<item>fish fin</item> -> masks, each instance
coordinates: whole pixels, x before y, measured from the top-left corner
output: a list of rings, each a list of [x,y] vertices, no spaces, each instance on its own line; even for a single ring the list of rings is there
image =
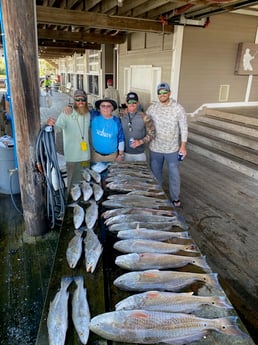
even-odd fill
[[[158,291],[148,291],[147,290],[146,295],[148,299],[153,299],[157,298],[160,294],[160,292]]]
[[[206,331],[199,331],[198,333],[194,333],[190,335],[184,335],[181,337],[174,338],[170,339],[164,339],[160,342],[163,343],[174,345],[183,345],[197,341],[206,336],[208,332]]]
[[[131,313],[131,317],[136,318],[147,318],[149,317],[148,314],[143,311],[139,310],[137,310]]]
[[[137,223],[136,228],[136,230],[139,234],[140,228],[139,223]]]
[[[157,276],[157,272],[161,272],[158,270],[147,270],[149,271],[144,271],[142,274],[143,276],[148,278],[152,278]]]

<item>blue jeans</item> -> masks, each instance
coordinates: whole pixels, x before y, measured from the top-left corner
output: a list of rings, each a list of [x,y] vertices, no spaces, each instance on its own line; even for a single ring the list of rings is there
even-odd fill
[[[180,199],[180,174],[179,169],[178,152],[170,153],[161,153],[150,151],[150,167],[153,174],[158,181],[161,187],[163,182],[163,172],[162,174],[163,169],[164,161],[167,163],[168,175],[169,193],[172,201]]]

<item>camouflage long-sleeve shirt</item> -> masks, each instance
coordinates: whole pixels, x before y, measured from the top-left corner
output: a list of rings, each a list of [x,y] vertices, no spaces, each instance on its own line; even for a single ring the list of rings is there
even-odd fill
[[[155,152],[168,153],[172,153],[178,151],[180,142],[187,142],[188,131],[187,116],[184,108],[180,104],[173,100],[172,99],[168,105],[163,105],[159,102],[150,105],[146,112],[152,119],[154,123],[156,134],[155,138],[151,141],[150,145],[150,149]]]

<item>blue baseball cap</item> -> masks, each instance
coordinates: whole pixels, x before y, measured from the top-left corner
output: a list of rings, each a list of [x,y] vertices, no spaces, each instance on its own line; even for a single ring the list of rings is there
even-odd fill
[[[159,92],[159,90],[163,89],[169,91],[170,93],[170,87],[168,83],[164,82],[163,82],[159,84],[158,84],[157,88],[157,92]]]

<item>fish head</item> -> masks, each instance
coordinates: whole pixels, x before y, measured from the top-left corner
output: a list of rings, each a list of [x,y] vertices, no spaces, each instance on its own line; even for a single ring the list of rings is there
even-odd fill
[[[137,263],[139,260],[139,254],[135,253],[129,253],[131,254],[121,255],[116,257],[115,262],[116,265],[125,269],[130,270],[133,264]]]
[[[237,317],[235,316],[228,316],[230,317],[217,318],[219,319],[215,319],[211,320],[214,321],[214,329],[219,332],[222,333],[229,335],[232,335],[239,336],[242,338],[246,338],[248,335],[242,331],[240,329],[237,324]]]

